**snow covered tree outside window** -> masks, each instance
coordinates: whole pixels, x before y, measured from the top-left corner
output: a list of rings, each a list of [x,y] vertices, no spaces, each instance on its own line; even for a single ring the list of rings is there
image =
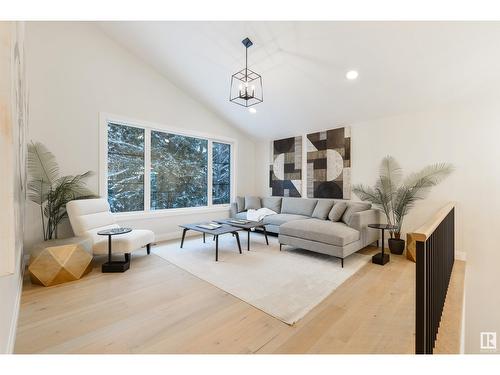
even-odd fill
[[[108,199],[112,212],[126,212],[198,207],[209,207],[213,205],[230,204],[231,198],[232,170],[231,172],[232,148],[231,143],[225,143],[205,138],[200,138],[155,130],[144,127],[118,124],[111,121],[107,125],[108,140],[107,147],[107,186]],[[212,164],[209,170],[209,160]]]
[[[108,173],[107,177],[108,187],[108,199],[112,212],[144,211],[144,175],[145,133],[144,129],[110,123],[108,125]]]
[[[208,202],[208,140],[156,131],[151,131],[151,210],[162,209],[207,206]]]
[[[221,143],[217,142],[213,142],[212,147],[212,204],[230,204],[230,190],[231,172],[230,168],[231,156],[231,148],[230,144]]]

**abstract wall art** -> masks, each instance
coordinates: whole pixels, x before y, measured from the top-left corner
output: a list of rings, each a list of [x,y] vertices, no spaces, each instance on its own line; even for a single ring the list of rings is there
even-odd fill
[[[302,197],[302,137],[298,136],[272,141],[271,144],[271,162],[269,174],[269,180],[270,196],[298,197]]]
[[[307,196],[311,198],[327,198],[350,199],[351,193],[350,169],[351,167],[351,138],[349,126],[325,131],[308,134],[306,138],[307,162]]]

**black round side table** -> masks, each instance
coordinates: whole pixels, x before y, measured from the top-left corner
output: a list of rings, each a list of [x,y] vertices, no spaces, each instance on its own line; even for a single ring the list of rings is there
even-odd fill
[[[102,264],[102,273],[113,273],[124,272],[129,269],[130,265],[130,261],[129,254],[125,254],[125,261],[112,261],[112,235],[119,235],[131,232],[133,230],[130,228],[111,228],[113,229],[103,230],[96,233],[99,235],[108,236],[108,262]]]
[[[385,243],[384,235],[384,231],[387,230],[396,230],[397,226],[386,224],[369,224],[368,227],[375,229],[380,229],[382,234],[381,251],[381,252],[376,254],[372,256],[372,263],[380,265],[384,265],[389,262],[390,257],[389,254],[385,254],[384,251],[384,241]]]

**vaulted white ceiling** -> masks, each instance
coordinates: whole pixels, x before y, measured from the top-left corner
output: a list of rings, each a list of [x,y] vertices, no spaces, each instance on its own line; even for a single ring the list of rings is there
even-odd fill
[[[232,124],[257,137],[278,138],[396,114],[436,107],[500,82],[500,22],[229,22],[100,22],[106,33],[165,75],[168,79]],[[252,114],[246,109],[229,102],[230,76],[244,66],[244,48],[240,41],[248,36],[255,43],[249,50],[249,67],[263,76],[264,102],[255,106],[257,113]],[[345,74],[350,68],[360,72],[357,81],[347,81]]]

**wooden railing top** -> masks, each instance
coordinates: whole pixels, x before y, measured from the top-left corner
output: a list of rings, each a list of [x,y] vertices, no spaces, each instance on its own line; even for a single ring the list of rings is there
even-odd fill
[[[455,206],[455,202],[450,202],[443,207],[439,210],[425,223],[411,234],[414,240],[419,241],[425,241],[431,236],[434,231],[444,219],[448,214]]]

